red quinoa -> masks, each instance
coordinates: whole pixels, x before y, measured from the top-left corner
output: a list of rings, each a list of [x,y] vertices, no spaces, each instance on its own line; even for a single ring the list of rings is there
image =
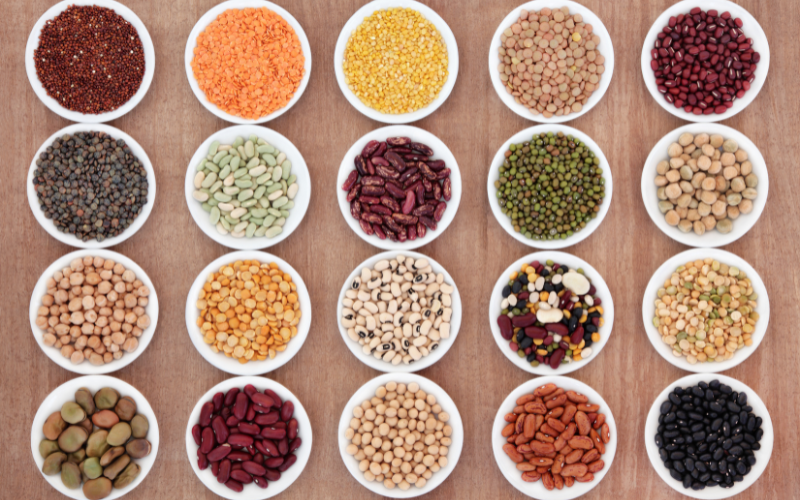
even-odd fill
[[[127,102],[138,90],[144,77],[145,63],[143,47],[137,31],[131,24],[111,9],[94,6],[76,6],[72,5],[53,19],[46,22],[39,37],[39,45],[34,54],[37,75],[49,95],[67,109],[86,114],[99,114],[115,110]]]

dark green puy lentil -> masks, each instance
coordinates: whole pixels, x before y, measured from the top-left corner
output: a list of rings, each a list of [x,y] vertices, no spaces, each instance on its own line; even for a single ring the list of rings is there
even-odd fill
[[[80,132],[74,135],[66,135],[54,141],[37,159],[33,182],[41,208],[47,218],[52,220],[59,231],[74,235],[85,242],[94,239],[100,242],[119,235],[130,226],[146,204],[149,188],[146,170],[122,139],[115,139],[102,132]]]
[[[505,155],[505,160],[499,171],[500,178],[495,183],[496,193],[502,212],[511,219],[514,230],[533,240],[548,240],[565,239],[582,230],[590,220],[596,217],[604,200],[605,192],[600,159],[584,144],[571,136],[549,132],[532,137],[531,141],[520,144],[511,144]]]

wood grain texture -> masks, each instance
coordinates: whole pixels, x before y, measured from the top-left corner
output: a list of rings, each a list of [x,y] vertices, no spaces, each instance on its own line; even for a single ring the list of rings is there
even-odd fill
[[[646,456],[643,431],[646,414],[658,392],[685,373],[662,360],[648,343],[641,319],[642,294],[652,273],[669,257],[685,249],[662,234],[647,216],[640,195],[640,172],[650,149],[664,134],[683,124],[656,104],[643,85],[639,61],[643,39],[652,22],[672,0],[578,0],[600,15],[613,38],[617,65],[606,97],[588,114],[568,124],[589,134],[602,148],[611,164],[616,188],[607,219],[589,239],[568,249],[599,269],[612,291],[617,311],[614,331],[602,355],[571,375],[593,386],[610,405],[620,430],[619,450],[610,472],[586,499],[681,499],[658,478]],[[156,170],[158,197],[149,220],[137,234],[115,249],[141,264],[153,280],[162,303],[156,338],[134,364],[112,374],[136,386],[148,399],[159,419],[161,445],[155,468],[129,499],[215,498],[192,473],[183,440],[189,413],[202,393],[229,376],[205,363],[188,339],[183,312],[190,285],[207,263],[228,251],[205,236],[192,221],[182,193],[186,165],[198,145],[213,132],[229,125],[203,109],[189,88],[182,62],[186,39],[195,22],[216,0],[125,0],[147,26],[155,45],[157,62],[151,90],[135,110],[112,124],[133,136],[147,150]],[[490,424],[505,395],[530,377],[507,361],[491,339],[487,314],[490,291],[497,277],[511,262],[533,251],[505,234],[491,214],[485,187],[489,163],[497,149],[514,133],[533,124],[507,110],[491,88],[486,59],[496,25],[522,0],[424,0],[449,23],[459,43],[461,67],[453,93],[440,109],[417,125],[441,137],[458,159],[465,185],[460,209],[451,227],[422,251],[444,264],[457,282],[465,309],[459,338],[441,362],[420,373],[441,385],[457,403],[465,424],[465,448],[453,475],[427,498],[448,499],[524,498],[504,480],[491,455]],[[315,312],[309,340],[291,363],[268,375],[295,392],[309,412],[314,432],[314,451],[304,474],[281,498],[374,498],[347,473],[337,450],[336,427],[345,402],[360,385],[378,374],[350,355],[337,330],[336,299],[343,281],[358,263],[377,252],[349,230],[336,205],[335,180],[341,158],[356,138],[380,126],[352,109],[339,90],[333,72],[333,50],[339,31],[364,0],[274,0],[296,16],[310,39],[314,62],[310,83],[300,102],[289,112],[267,125],[293,140],[309,164],[314,194],[306,219],[293,235],[270,251],[290,261],[308,285]],[[800,134],[796,63],[800,54],[796,33],[800,3],[793,0],[739,0],[760,21],[771,43],[773,65],[761,94],[747,110],[724,122],[748,135],[762,151],[770,170],[771,192],[761,220],[744,238],[726,248],[753,264],[771,293],[773,315],[765,341],[746,362],[727,373],[751,386],[767,404],[776,430],[774,454],[765,474],[740,499],[800,499],[796,484],[800,455],[797,419],[800,395],[796,389],[800,359],[793,336],[800,321],[799,219],[796,168]],[[29,450],[30,422],[47,393],[75,375],[56,366],[36,346],[27,318],[30,294],[40,274],[56,258],[72,250],[49,237],[37,224],[26,203],[25,184],[29,162],[42,141],[67,124],[38,101],[25,76],[24,46],[32,25],[54,0],[3,0],[0,18],[0,164],[5,201],[0,228],[0,281],[4,290],[0,310],[3,344],[0,354],[0,444],[0,499],[62,498],[39,476]]]

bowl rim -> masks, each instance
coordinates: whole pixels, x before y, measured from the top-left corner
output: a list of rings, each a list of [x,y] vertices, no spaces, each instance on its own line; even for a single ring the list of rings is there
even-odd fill
[[[211,388],[200,397],[190,413],[185,433],[185,441],[187,457],[193,471],[202,484],[212,492],[225,498],[233,500],[241,499],[246,500],[263,500],[278,495],[290,487],[301,475],[309,460],[313,443],[313,432],[311,422],[307,412],[297,396],[284,386],[275,380],[259,376],[236,376],[222,381]],[[278,481],[270,481],[271,488],[263,489],[254,486],[244,485],[245,490],[239,494],[217,482],[210,469],[201,471],[197,465],[196,454],[198,447],[195,443],[192,434],[192,427],[198,422],[201,408],[204,403],[210,401],[216,392],[225,392],[234,387],[242,389],[248,384],[252,384],[261,392],[266,388],[271,389],[281,397],[283,401],[291,401],[295,408],[293,417],[297,419],[300,431],[298,435],[302,440],[302,445],[295,454],[298,460],[287,472],[283,473]]]
[[[281,367],[290,361],[301,349],[309,334],[312,315],[312,306],[307,287],[298,271],[283,259],[263,251],[248,250],[225,253],[207,265],[197,276],[193,282],[186,301],[185,315],[187,331],[192,343],[200,355],[209,363],[216,368],[230,374],[240,376],[250,376],[263,375]],[[274,262],[286,273],[290,274],[297,287],[298,299],[302,308],[302,314],[298,329],[298,333],[292,341],[288,343],[286,350],[270,360],[250,362],[243,364],[219,353],[214,353],[198,334],[197,328],[195,324],[198,314],[195,304],[200,290],[205,282],[208,275],[223,266],[239,260],[253,260],[257,260],[262,263]]]
[[[410,373],[422,370],[429,367],[441,359],[449,350],[455,342],[460,329],[462,318],[462,303],[458,288],[452,277],[442,265],[432,258],[419,252],[409,251],[386,251],[370,257],[359,264],[350,274],[343,284],[338,297],[337,308],[337,325],[343,340],[353,355],[369,367],[382,372]],[[342,312],[344,307],[342,302],[349,287],[348,285],[356,276],[360,275],[361,268],[374,266],[378,261],[386,259],[391,260],[401,254],[416,259],[422,258],[427,259],[435,272],[444,274],[445,282],[453,286],[454,291],[451,295],[452,299],[451,336],[443,346],[440,340],[440,348],[433,353],[412,364],[394,365],[364,354],[356,343],[349,338],[347,331],[341,323]]]
[[[668,133],[658,141],[649,154],[642,169],[641,186],[642,199],[648,214],[654,223],[663,233],[679,243],[694,247],[720,247],[733,243],[746,234],[755,226],[763,212],[769,195],[769,180],[768,169],[764,158],[757,146],[744,134],[730,127],[717,123],[689,123]],[[657,188],[654,183],[657,163],[668,158],[666,151],[670,144],[676,142],[680,135],[687,132],[694,134],[704,133],[719,134],[726,138],[735,139],[739,144],[741,149],[747,152],[749,161],[753,164],[753,171],[758,177],[758,186],[759,196],[754,200],[752,213],[739,216],[734,223],[732,230],[726,234],[722,234],[715,230],[699,236],[693,232],[683,233],[677,228],[667,224],[664,216],[658,208]]]
[[[158,322],[159,310],[159,304],[157,292],[152,281],[145,271],[135,262],[131,259],[114,251],[103,249],[80,249],[61,256],[48,266],[39,277],[32,291],[29,309],[29,319],[32,333],[37,343],[41,349],[50,359],[61,367],[72,372],[84,375],[103,375],[122,369],[135,361],[147,348],[154,337]],[[60,351],[54,347],[49,347],[44,344],[42,330],[36,326],[35,322],[42,297],[46,291],[46,282],[57,271],[68,266],[73,259],[80,258],[85,256],[100,257],[113,260],[118,263],[135,272],[137,278],[150,289],[149,302],[146,308],[146,312],[151,319],[151,323],[139,338],[139,347],[132,353],[125,353],[122,358],[100,366],[93,365],[87,360],[77,365],[73,364],[69,359],[61,356]]]
[[[444,389],[432,381],[420,375],[413,373],[383,373],[369,380],[356,390],[345,405],[337,428],[339,453],[347,469],[356,481],[369,491],[390,498],[412,498],[429,493],[442,484],[456,467],[464,446],[464,425],[457,407],[452,399]],[[453,442],[449,449],[447,466],[433,475],[423,488],[411,488],[405,491],[397,488],[390,490],[378,482],[367,482],[358,468],[358,462],[346,452],[346,448],[349,443],[344,434],[350,423],[353,407],[360,405],[362,401],[373,396],[376,388],[392,381],[407,384],[417,382],[425,393],[435,395],[437,401],[450,416],[449,423],[453,429],[452,438]]]
[[[281,116],[297,103],[305,91],[309,81],[312,68],[312,57],[310,43],[300,23],[285,9],[267,0],[227,0],[212,7],[199,18],[188,36],[184,53],[184,65],[188,82],[197,100],[210,112],[219,118],[231,123],[243,125],[252,125],[265,123]],[[290,25],[297,35],[303,52],[304,60],[304,75],[292,98],[285,106],[257,119],[246,119],[223,111],[209,101],[194,77],[191,65],[194,56],[193,52],[197,45],[196,41],[201,32],[223,12],[230,9],[261,8],[267,8],[280,16]]]
[[[600,394],[590,386],[574,378],[555,375],[548,375],[527,380],[510,392],[498,409],[492,427],[491,443],[496,464],[507,481],[520,492],[532,498],[546,498],[550,500],[568,500],[586,494],[601,482],[612,466],[618,446],[617,429],[613,414],[610,407]],[[575,390],[589,397],[591,403],[600,405],[606,416],[605,422],[609,425],[611,438],[606,447],[606,452],[601,456],[606,466],[595,475],[595,480],[588,483],[582,483],[576,482],[573,487],[560,490],[547,491],[540,482],[530,483],[522,481],[520,471],[516,470],[515,465],[501,448],[506,442],[500,433],[507,424],[503,417],[512,411],[516,404],[516,399],[525,394],[532,393],[534,389],[549,383],[553,383],[566,390]]]
[[[290,140],[278,132],[260,125],[235,125],[214,132],[197,148],[188,165],[184,185],[185,199],[193,220],[206,235],[216,242],[226,247],[238,250],[255,250],[272,247],[288,238],[302,223],[310,203],[312,186],[309,169],[300,151]],[[280,151],[287,154],[287,158],[292,164],[291,172],[296,175],[298,185],[305,184],[295,197],[296,204],[286,221],[283,232],[274,238],[235,238],[228,234],[222,236],[208,220],[208,213],[202,209],[202,204],[193,198],[194,186],[194,177],[197,172],[196,167],[206,154],[212,142],[223,137],[240,136],[244,138],[254,134],[274,145],[278,143],[282,144]]]
[[[373,0],[357,10],[342,27],[335,46],[333,62],[336,80],[343,95],[353,107],[365,116],[379,122],[387,124],[405,124],[421,120],[434,112],[447,100],[455,85],[459,68],[459,58],[457,42],[453,33],[449,26],[439,14],[429,7],[414,0]],[[448,78],[434,101],[428,105],[413,112],[401,114],[385,114],[363,104],[359,98],[354,95],[345,82],[344,72],[342,67],[346,45],[353,31],[362,23],[364,18],[379,10],[383,10],[394,7],[410,8],[417,11],[436,27],[448,49]]]
[[[561,376],[578,370],[597,358],[613,333],[614,315],[615,311],[612,294],[601,274],[586,261],[574,255],[557,251],[539,251],[525,256],[512,263],[500,276],[495,284],[490,297],[488,314],[492,335],[498,347],[508,360],[521,369],[529,373],[542,376]],[[499,306],[503,287],[507,282],[506,277],[512,272],[517,271],[523,263],[529,263],[535,260],[543,262],[549,259],[559,264],[563,263],[573,268],[583,268],[588,275],[596,289],[596,294],[602,300],[604,325],[598,328],[601,333],[601,340],[592,344],[592,355],[588,361],[582,359],[581,362],[572,362],[566,365],[560,365],[556,372],[548,365],[541,364],[535,368],[514,352],[510,351],[507,340],[503,339],[496,321],[501,311]]]
[[[113,488],[111,493],[106,499],[113,500],[129,493],[141,483],[149,473],[157,458],[160,441],[159,428],[156,416],[150,404],[143,394],[130,384],[118,378],[106,375],[86,375],[66,381],[48,394],[39,406],[31,425],[31,451],[36,467],[41,475],[55,490],[64,495],[79,500],[86,500],[82,488],[73,490],[67,488],[61,483],[60,475],[47,476],[42,473],[41,468],[44,462],[38,451],[39,442],[45,438],[41,429],[48,416],[59,409],[58,401],[66,402],[70,398],[60,398],[61,392],[72,391],[85,386],[94,392],[103,387],[113,387],[124,396],[130,396],[135,399],[137,406],[137,413],[141,413],[148,419],[149,427],[147,438],[151,445],[151,454],[141,459],[136,459],[136,463],[141,467],[141,471],[131,484],[122,489]]]
[[[644,437],[647,455],[653,468],[661,479],[674,490],[686,496],[702,500],[716,500],[731,497],[741,493],[757,481],[768,465],[773,449],[774,433],[772,421],[768,410],[764,402],[754,390],[745,384],[731,377],[716,373],[696,373],[687,375],[675,381],[666,387],[656,398],[649,411],[645,422]],[[654,440],[650,437],[654,435],[658,425],[658,416],[660,412],[660,404],[667,399],[668,394],[675,388],[679,386],[684,387],[694,385],[701,381],[709,381],[717,379],[722,383],[730,386],[738,392],[747,392],[748,404],[754,407],[753,412],[763,419],[762,427],[764,434],[761,440],[762,448],[754,452],[758,455],[756,464],[742,482],[736,483],[734,487],[729,489],[715,488],[709,488],[699,491],[683,488],[681,484],[671,477],[661,462]]]
[[[492,213],[499,224],[511,237],[528,247],[549,250],[556,250],[566,248],[581,242],[586,239],[601,225],[609,210],[613,197],[613,179],[610,165],[604,153],[598,144],[587,134],[567,125],[555,123],[535,125],[520,131],[513,135],[498,149],[491,162],[487,178],[487,194]],[[596,218],[589,221],[586,228],[563,240],[530,240],[514,230],[509,218],[501,212],[497,200],[494,182],[499,179],[499,169],[505,158],[504,154],[511,144],[523,142],[542,132],[562,132],[566,135],[571,135],[579,139],[590,148],[600,160],[600,167],[603,171],[602,176],[605,181],[605,197]]]
[[[610,85],[613,74],[615,60],[612,39],[607,29],[598,15],[585,6],[569,0],[533,0],[516,7],[502,20],[492,38],[489,50],[488,65],[492,86],[500,99],[510,110],[525,119],[544,124],[555,124],[568,122],[578,118],[587,113],[601,101]],[[516,102],[512,96],[506,92],[505,88],[500,79],[497,69],[500,62],[496,44],[504,30],[513,24],[518,17],[521,10],[540,10],[546,7],[551,8],[559,8],[564,6],[569,7],[571,12],[581,14],[586,22],[592,25],[593,31],[601,37],[601,44],[608,48],[600,51],[605,58],[605,71],[600,81],[599,89],[594,92],[587,103],[580,112],[546,118],[541,115],[534,115],[524,106]]]
[[[154,45],[145,25],[133,11],[124,5],[113,0],[62,0],[46,10],[33,26],[27,41],[25,51],[25,67],[30,85],[41,102],[54,113],[68,120],[85,124],[97,124],[112,121],[128,113],[138,105],[147,93],[152,82],[155,66],[155,54]],[[69,110],[60,105],[56,100],[48,95],[37,75],[33,55],[39,44],[39,36],[45,23],[58,15],[72,5],[81,6],[97,6],[111,9],[118,15],[126,20],[136,29],[142,44],[145,61],[145,70],[142,81],[138,90],[129,100],[115,110],[98,114],[86,114]]]
[[[442,140],[432,133],[420,128],[409,125],[389,125],[371,131],[361,137],[350,147],[340,164],[335,187],[339,208],[347,224],[356,235],[369,244],[383,250],[405,251],[417,249],[432,242],[447,230],[455,217],[460,204],[462,191],[462,182],[460,169],[453,153]],[[360,226],[350,214],[350,205],[346,200],[347,191],[340,189],[350,172],[354,170],[353,158],[359,155],[365,145],[371,140],[384,140],[388,137],[407,136],[413,139],[424,143],[433,149],[435,158],[444,160],[451,171],[452,197],[447,204],[447,208],[435,231],[428,230],[424,238],[418,238],[414,241],[394,242],[388,239],[382,240],[376,236],[368,236],[362,231]]]
[[[28,171],[26,185],[28,204],[39,225],[51,236],[62,243],[82,249],[105,249],[122,243],[139,231],[151,214],[156,199],[156,178],[152,164],[143,147],[128,134],[112,126],[101,123],[76,123],[65,127],[51,135],[39,148],[33,158]],[[99,242],[95,239],[85,242],[79,239],[75,235],[63,233],[57,230],[53,222],[43,215],[33,183],[37,159],[55,140],[66,134],[73,135],[80,132],[102,132],[117,140],[122,139],[137,158],[147,174],[148,188],[148,199],[141,211],[130,226],[118,235]]]
[[[755,352],[766,335],[770,317],[770,304],[767,289],[757,271],[744,259],[734,254],[721,249],[705,248],[692,248],[684,251],[673,256],[663,263],[653,274],[648,283],[643,296],[642,315],[646,334],[655,351],[663,358],[675,367],[694,373],[717,373],[731,369],[743,362]],[[709,257],[731,266],[735,266],[744,271],[752,283],[754,289],[758,295],[758,312],[760,316],[755,330],[752,335],[753,345],[736,352],[733,358],[722,362],[689,364],[683,356],[679,357],[672,355],[672,349],[663,342],[661,336],[653,325],[652,320],[655,313],[655,298],[658,290],[666,279],[670,277],[677,267],[691,260],[705,259]]]
[[[698,6],[698,2],[693,0],[684,0],[670,6],[657,17],[644,39],[641,55],[641,68],[644,81],[651,96],[661,107],[674,116],[690,122],[701,123],[711,123],[729,119],[743,110],[754,100],[761,90],[766,80],[770,62],[770,53],[768,40],[763,29],[756,19],[742,6],[726,0],[705,0],[701,1],[703,10],[715,9],[721,12],[728,11],[733,15],[743,19],[747,31],[746,35],[753,40],[753,45],[761,55],[761,60],[758,64],[760,71],[756,71],[756,78],[743,98],[736,101],[733,106],[724,114],[696,115],[677,108],[663,99],[657,88],[654,73],[650,66],[650,51],[661,28],[667,24],[669,17],[688,12],[693,8]]]

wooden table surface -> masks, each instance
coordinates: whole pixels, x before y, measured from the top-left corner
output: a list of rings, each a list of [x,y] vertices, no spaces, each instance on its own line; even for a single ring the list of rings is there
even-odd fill
[[[157,64],[151,89],[135,110],[111,123],[134,137],[147,152],[155,167],[158,193],[151,216],[140,232],[113,249],[135,260],[152,278],[162,303],[158,327],[152,343],[133,364],[112,374],[138,387],[152,405],[159,421],[161,443],[155,467],[128,499],[215,498],[193,474],[183,441],[189,413],[202,393],[229,376],[208,364],[189,342],[184,319],[184,305],[193,280],[209,262],[229,251],[204,235],[191,218],[182,192],[186,167],[197,146],[213,132],[229,125],[204,109],[189,89],[182,59],[187,38],[195,22],[216,0],[125,0],[146,24],[155,45]],[[619,441],[616,458],[606,477],[586,498],[681,498],[658,478],[646,455],[643,432],[647,411],[664,386],[689,373],[671,366],[654,351],[644,332],[641,313],[642,295],[652,273],[670,256],[687,249],[662,234],[646,215],[640,192],[640,171],[651,148],[664,134],[684,124],[656,104],[643,84],[639,59],[645,33],[671,0],[579,0],[602,18],[613,39],[617,62],[608,93],[592,111],[568,124],[587,133],[601,146],[610,163],[616,185],[608,217],[590,238],[566,250],[586,260],[603,275],[615,299],[616,321],[608,345],[596,359],[570,376],[588,383],[606,399],[618,423]],[[452,95],[435,113],[416,124],[440,137],[457,157],[464,181],[461,205],[452,226],[422,250],[448,268],[462,295],[464,314],[459,338],[440,362],[420,373],[442,386],[456,402],[466,427],[463,453],[453,473],[429,498],[523,498],[502,476],[491,455],[490,430],[497,408],[510,391],[531,377],[506,360],[491,337],[487,315],[490,292],[499,274],[512,262],[534,250],[511,239],[492,216],[485,189],[489,164],[497,149],[513,134],[534,124],[515,115],[499,100],[490,82],[486,58],[496,26],[521,0],[424,0],[451,26],[459,45],[461,67]],[[292,263],[306,282],[314,305],[310,337],[296,357],[268,376],[293,390],[309,412],[314,432],[313,455],[300,479],[285,492],[283,498],[375,498],[349,475],[338,452],[336,430],[343,406],[358,387],[379,374],[352,356],[337,329],[336,300],[344,279],[363,260],[379,251],[351,233],[336,204],[335,181],[340,160],[355,140],[381,125],[364,117],[345,100],[336,83],[332,64],[338,31],[364,0],[275,0],[300,21],[311,42],[313,68],[308,89],[293,109],[267,125],[293,140],[309,164],[314,194],[305,220],[291,238],[268,250]],[[797,429],[799,349],[787,342],[800,322],[800,259],[796,243],[800,227],[796,178],[800,104],[794,86],[799,51],[794,20],[800,17],[800,2],[789,0],[739,0],[762,24],[772,47],[772,66],[763,90],[750,107],[724,123],[748,135],[761,150],[769,167],[771,190],[762,218],[746,236],[726,248],[747,260],[760,273],[770,292],[772,315],[766,339],[751,357],[727,374],[751,386],[767,404],[775,429],[775,450],[764,474],[740,499],[800,499],[797,487],[800,445]],[[29,162],[43,140],[69,123],[48,110],[36,97],[26,77],[23,53],[31,27],[54,0],[4,0],[0,24],[0,162],[6,207],[0,225],[0,281],[5,291],[0,307],[3,348],[0,352],[0,444],[0,498],[63,498],[42,479],[30,454],[29,435],[32,418],[46,394],[76,375],[55,365],[37,348],[27,316],[32,289],[46,266],[74,249],[59,243],[38,226],[27,204],[25,183]]]

